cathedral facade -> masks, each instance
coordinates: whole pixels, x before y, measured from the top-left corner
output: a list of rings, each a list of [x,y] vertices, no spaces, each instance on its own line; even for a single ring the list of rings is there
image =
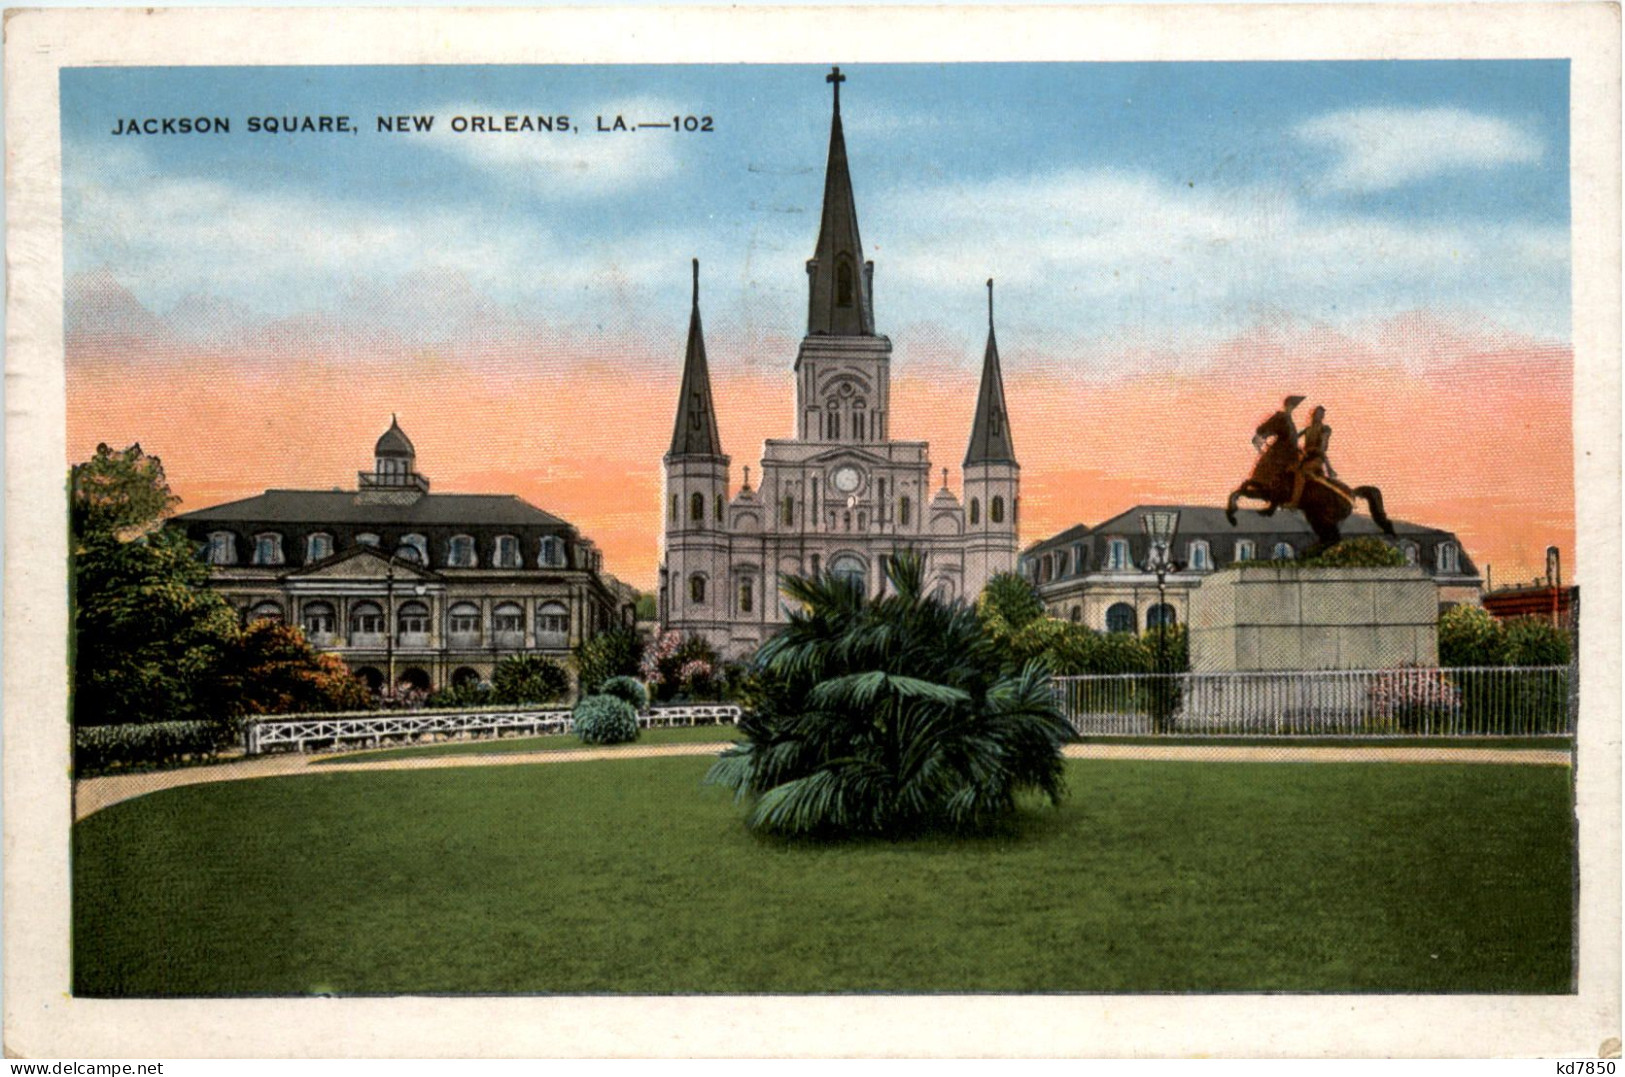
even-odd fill
[[[664,545],[659,587],[660,620],[666,628],[705,637],[727,657],[747,655],[787,619],[779,588],[786,577],[829,573],[856,581],[870,594],[884,593],[883,557],[908,548],[924,556],[929,584],[941,598],[973,600],[991,576],[1016,569],[1019,477],[992,323],[992,284],[989,280],[989,325],[981,377],[963,469],[963,500],[948,488],[946,467],[936,482],[927,443],[893,438],[890,421],[891,340],[877,332],[873,300],[874,264],[863,256],[840,111],[839,69],[828,77],[835,90],[820,231],[808,263],[808,329],[795,358],[794,437],[766,442],[756,487],[748,479],[730,500],[730,460],[719,439],[700,318],[697,261],[694,268],[694,298],[672,441],[664,460]]]

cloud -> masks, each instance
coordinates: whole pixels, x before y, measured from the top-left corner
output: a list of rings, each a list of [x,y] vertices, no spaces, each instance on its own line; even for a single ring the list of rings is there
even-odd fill
[[[1024,309],[1037,324],[1072,327],[1081,334],[1141,329],[1154,333],[1226,333],[1281,316],[1339,324],[1420,309],[1484,314],[1518,331],[1561,340],[1567,333],[1569,248],[1566,228],[1513,221],[1429,221],[1323,211],[1282,186],[1194,187],[1147,174],[1107,170],[1077,170],[967,184],[930,185],[888,192],[865,219],[865,233],[897,238],[874,257],[888,295],[928,291],[915,302],[952,310],[956,295],[968,311],[981,281],[991,274],[1007,287],[1006,313]]]
[[[1455,108],[1405,109],[1372,107],[1336,111],[1302,123],[1292,132],[1300,140],[1338,155],[1324,180],[1338,190],[1379,192],[1443,174],[1539,162],[1544,150],[1539,138],[1506,119]]]

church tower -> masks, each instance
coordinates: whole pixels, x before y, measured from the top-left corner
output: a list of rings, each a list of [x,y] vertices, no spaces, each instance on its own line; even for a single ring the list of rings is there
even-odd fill
[[[716,423],[698,301],[699,267],[697,258],[693,262],[693,298],[682,380],[670,449],[663,459],[665,479],[665,553],[661,575],[660,619],[665,624],[681,622],[701,632],[720,629],[726,616],[728,548],[725,513],[730,458],[723,453]]]
[[[993,280],[988,280],[988,334],[971,436],[963,467],[966,531],[965,595],[977,595],[992,575],[1013,570],[1018,552],[1019,472],[1008,418],[993,319]]]
[[[840,86],[846,79],[837,66],[825,79],[834,87],[833,108],[820,229],[813,257],[806,264],[809,288],[808,329],[797,355],[797,435],[800,440],[856,444],[882,442],[888,438],[890,340],[875,333],[873,306],[873,263],[864,259],[849,168],[840,107]]]

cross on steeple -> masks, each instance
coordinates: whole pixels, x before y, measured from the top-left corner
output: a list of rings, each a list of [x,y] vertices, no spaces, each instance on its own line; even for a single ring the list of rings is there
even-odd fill
[[[833,66],[830,74],[826,75],[826,82],[832,84],[834,91],[834,106],[836,111],[839,112],[839,87],[841,83],[847,80],[847,77],[841,73],[838,66]]]

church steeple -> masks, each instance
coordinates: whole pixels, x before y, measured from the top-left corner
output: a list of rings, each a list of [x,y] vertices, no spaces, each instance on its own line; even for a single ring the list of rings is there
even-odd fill
[[[841,121],[839,86],[847,79],[836,66],[826,78],[834,88],[833,112],[820,231],[814,256],[806,263],[809,277],[809,335],[874,336],[872,301],[872,262],[864,261]]]
[[[685,359],[673,436],[669,452],[670,456],[693,455],[723,456],[715,418],[698,300],[699,266],[697,257],[693,262],[693,299]]]
[[[991,278],[987,281],[988,297],[988,333],[981,380],[970,441],[965,459],[965,465],[992,463],[1016,463],[1002,383],[1002,376],[994,329],[993,310],[993,282]]]

